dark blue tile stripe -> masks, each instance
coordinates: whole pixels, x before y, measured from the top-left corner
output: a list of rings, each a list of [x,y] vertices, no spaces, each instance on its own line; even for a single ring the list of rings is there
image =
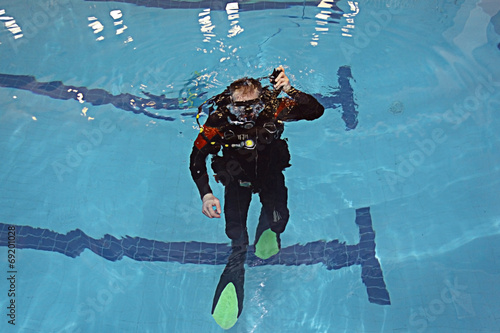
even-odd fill
[[[11,88],[30,91],[33,93],[61,100],[68,100],[83,101],[91,104],[95,106],[111,104],[117,108],[135,113],[140,114],[159,120],[173,121],[175,118],[168,116],[157,114],[159,110],[178,110],[196,107],[203,103],[206,96],[206,92],[197,92],[197,98],[190,105],[184,100],[176,98],[167,98],[163,95],[159,96],[146,92],[143,97],[125,93],[114,95],[103,89],[96,88],[92,89],[67,85],[60,81],[44,82],[38,82],[34,76],[26,75],[13,75],[0,73],[0,87]],[[348,80],[352,79],[351,71],[349,67],[341,67],[338,72],[338,76],[339,90],[331,95],[312,94],[327,109],[336,109],[340,105],[344,111],[342,116],[348,129],[354,129],[357,124],[357,112],[355,107],[353,90]],[[194,116],[196,112],[186,112],[179,114],[182,116]]]
[[[89,249],[96,254],[110,261],[120,260],[125,256],[138,261],[151,261],[174,262],[185,264],[225,265],[231,250],[229,244],[223,244],[199,242],[167,242],[127,236],[119,239],[107,234],[102,239],[95,239],[85,234],[82,230],[78,229],[62,234],[46,229],[16,225],[16,249],[31,249],[61,253],[72,258],[78,257],[85,249]],[[249,247],[247,262],[248,266],[278,265],[295,266],[303,265],[324,264],[328,270],[336,270],[354,265],[361,265],[362,269],[361,277],[367,289],[368,297],[370,302],[383,305],[390,304],[389,294],[386,288],[381,267],[379,262],[375,255],[375,237],[369,208],[356,209],[356,223],[359,227],[360,237],[360,244],[350,245],[334,240],[328,242],[322,241],[311,242],[303,245],[297,244],[282,249],[279,254],[266,260],[256,257],[253,246]],[[0,246],[8,246],[8,229],[9,225],[0,223]]]
[[[117,0],[113,1],[103,0],[87,0],[85,1],[100,2],[120,2],[127,3],[139,6],[167,9],[188,9],[209,8],[212,10],[225,10],[226,4],[229,3],[238,2],[239,9],[243,11],[260,10],[286,9],[295,6],[309,6],[316,7],[320,2],[319,0],[315,1],[278,2],[268,1],[249,1],[212,0],[190,1],[158,0]],[[332,9],[341,12],[341,10],[334,3]]]
[[[359,249],[359,258],[362,269],[362,279],[367,288],[367,290],[370,302],[378,304],[390,304],[390,298],[385,284],[381,267],[379,261],[375,255],[375,233],[372,226],[372,221],[369,207],[365,208],[359,209],[356,212],[356,219],[355,221],[358,226],[360,234],[360,241],[358,245]]]
[[[354,94],[353,89],[349,81],[353,79],[350,67],[346,66],[339,67],[338,73],[339,90],[336,94],[338,97],[342,106],[343,111],[342,118],[346,125],[346,129],[349,130],[355,129],[358,123],[358,112],[356,109],[357,105],[354,100]]]
[[[66,100],[72,99],[78,101],[82,100],[96,106],[100,105],[111,104],[120,109],[127,111],[131,111],[138,114],[143,114],[151,118],[172,121],[176,118],[158,115],[146,109],[179,109],[179,104],[178,99],[169,99],[152,95],[145,98],[126,93],[117,95],[113,95],[102,89],[90,89],[83,87],[69,86],[60,81],[44,82],[38,82],[34,76],[24,75],[20,75],[0,74],[0,87],[5,87],[31,91],[36,94],[47,96],[55,99]]]

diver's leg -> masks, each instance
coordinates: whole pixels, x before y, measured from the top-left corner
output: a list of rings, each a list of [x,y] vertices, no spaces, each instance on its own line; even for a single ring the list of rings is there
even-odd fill
[[[246,232],[247,216],[252,194],[251,189],[240,186],[237,182],[231,182],[225,187],[224,206],[224,212],[226,224],[226,235],[232,240],[240,239],[243,232]]]
[[[228,329],[235,324],[243,309],[244,291],[244,279],[245,271],[244,266],[246,258],[248,243],[248,237],[245,231],[240,239],[232,240],[232,251],[228,259],[228,262],[221,276],[214,295],[212,310],[212,315],[218,324],[224,329]]]
[[[231,239],[231,253],[228,259],[228,262],[221,276],[215,292],[212,309],[212,315],[216,321],[222,328],[227,329],[231,327],[235,324],[243,309],[245,264],[248,245],[248,235],[246,225],[246,219],[249,205],[251,198],[251,191],[236,184],[228,184],[226,187],[224,209],[226,221],[226,233]]]
[[[266,259],[278,252],[281,246],[280,234],[284,231],[289,219],[289,211],[287,205],[287,190],[285,183],[284,175],[280,172],[268,176],[259,194],[262,205],[261,213],[255,239],[256,255],[262,259]]]

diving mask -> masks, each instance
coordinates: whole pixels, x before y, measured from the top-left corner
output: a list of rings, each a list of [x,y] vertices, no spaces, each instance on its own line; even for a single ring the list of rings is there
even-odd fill
[[[254,121],[265,108],[265,103],[259,98],[251,100],[243,101],[232,101],[228,106],[229,111],[236,116],[239,121]]]

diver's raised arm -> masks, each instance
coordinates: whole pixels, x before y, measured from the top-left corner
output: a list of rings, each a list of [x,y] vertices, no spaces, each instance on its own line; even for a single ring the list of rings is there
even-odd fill
[[[310,120],[316,119],[322,116],[324,112],[324,107],[311,95],[303,92],[297,89],[292,86],[289,79],[285,73],[284,67],[281,64],[273,73],[270,77],[276,91],[283,90],[292,99],[284,98],[281,100],[281,104],[278,108],[277,117],[278,120],[288,121],[301,120],[303,119]]]
[[[275,90],[283,90],[286,94],[292,88],[290,82],[289,78],[286,76],[284,67],[281,64],[276,70],[280,72],[278,76],[274,79],[274,86]]]

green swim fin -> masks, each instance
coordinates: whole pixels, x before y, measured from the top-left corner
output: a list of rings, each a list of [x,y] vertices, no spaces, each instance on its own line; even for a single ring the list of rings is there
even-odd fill
[[[233,251],[228,259],[228,263],[225,268],[221,276],[215,292],[212,308],[212,315],[216,322],[224,329],[228,329],[235,325],[243,309],[244,291],[244,278],[245,272],[244,265],[246,257],[246,251],[234,251],[234,248]]]
[[[219,326],[226,330],[232,327],[237,322],[239,309],[238,308],[238,300],[235,285],[230,281],[225,287],[220,295],[212,315],[215,320]]]
[[[278,244],[277,237],[276,233],[271,230],[272,229],[268,229],[263,232],[258,241],[255,245],[255,255],[262,259],[267,259],[274,255],[278,253],[280,249]]]

